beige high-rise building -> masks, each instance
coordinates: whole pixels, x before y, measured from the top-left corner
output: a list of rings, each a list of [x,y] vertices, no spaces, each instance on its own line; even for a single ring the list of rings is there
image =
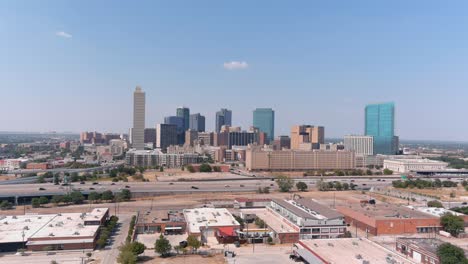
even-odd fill
[[[296,125],[291,128],[291,149],[295,150],[299,150],[302,143],[311,143],[314,147],[314,149],[320,149],[320,144],[324,144],[324,127],[320,126],[300,125]]]
[[[145,115],[145,92],[142,91],[141,87],[137,86],[134,92],[134,98],[133,119],[132,142],[132,147],[137,150],[144,150],[144,145]]]

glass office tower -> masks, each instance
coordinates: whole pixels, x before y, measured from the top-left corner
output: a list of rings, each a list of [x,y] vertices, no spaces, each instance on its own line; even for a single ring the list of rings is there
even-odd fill
[[[274,112],[275,111],[270,108],[258,108],[253,111],[253,126],[257,128],[262,132],[266,133],[267,138],[268,142],[272,142],[274,139]]]
[[[365,136],[374,136],[374,154],[379,154],[392,155],[398,153],[398,138],[394,134],[394,103],[384,103],[382,104],[375,104],[367,105],[365,109]]]
[[[176,111],[176,116],[181,117],[183,120],[183,131],[185,134],[185,131],[189,129],[190,113],[190,112],[189,108],[183,107],[178,107]]]

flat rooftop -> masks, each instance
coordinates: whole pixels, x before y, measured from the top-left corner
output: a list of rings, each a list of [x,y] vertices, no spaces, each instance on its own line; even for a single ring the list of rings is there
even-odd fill
[[[84,225],[84,214],[80,213],[66,213],[62,214],[58,214],[50,221],[35,233],[30,238],[36,240],[38,239],[45,238],[49,239],[52,238],[58,238],[71,237],[75,238],[86,237],[93,237],[99,228],[99,225]]]
[[[294,229],[293,227],[287,224],[283,221],[283,217],[275,213],[270,211],[271,210],[260,208],[262,209],[242,209],[241,212],[249,214],[254,214],[265,222],[269,228],[271,228],[274,232],[279,234],[284,233],[299,233],[299,230]]]
[[[402,238],[397,238],[397,241],[401,240],[399,241],[405,242],[412,245],[432,253],[436,254],[438,246],[439,246],[445,242],[443,241],[438,239],[430,238],[412,238],[400,237]]]
[[[23,240],[22,234],[24,229],[24,241],[25,241],[52,220],[56,216],[53,214],[51,215],[29,215],[7,216],[0,216],[0,243],[7,243],[22,242]]]
[[[331,219],[343,217],[343,215],[329,208],[328,207],[310,199],[305,198],[301,198],[296,200],[291,200],[273,199],[272,201],[277,204],[286,209],[292,213],[300,217],[308,219],[316,219],[318,220]]]
[[[410,260],[404,258],[396,253],[386,249],[383,247],[366,239],[352,238],[342,238],[338,239],[326,239],[300,240],[297,244],[299,248],[298,253],[304,252],[306,256],[310,256],[317,255],[321,258],[329,263],[334,263],[339,264],[343,263],[350,264],[362,264],[364,260],[369,261],[369,263],[390,263],[392,259],[399,263],[404,264],[415,263]]]
[[[200,233],[200,227],[214,227],[237,226],[241,226],[239,224],[228,210],[224,208],[197,208],[193,209],[186,209],[182,211],[188,224],[189,230],[192,233]]]
[[[85,213],[84,217],[83,218],[84,221],[99,221],[108,213],[109,209],[107,208],[95,208],[89,213]]]
[[[446,213],[450,213],[454,215],[461,216],[465,215],[464,214],[449,210],[444,208],[428,207],[415,207],[413,208],[420,212],[421,212],[438,217],[439,217],[445,214]],[[408,208],[412,208],[414,207],[410,207]]]
[[[375,205],[369,205],[362,206],[359,204],[349,204],[345,206],[337,206],[337,210],[341,213],[345,215],[361,221],[362,222],[374,226],[375,224],[375,220],[406,219],[431,219],[439,217],[403,206],[393,205],[394,204],[380,203],[379,202]]]
[[[183,212],[180,210],[151,210],[153,211],[140,212],[137,223],[158,223],[179,222],[185,222],[185,218]]]

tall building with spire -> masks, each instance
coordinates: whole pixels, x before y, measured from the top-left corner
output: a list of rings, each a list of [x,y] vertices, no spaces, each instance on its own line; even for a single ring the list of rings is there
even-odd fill
[[[137,150],[144,150],[145,120],[145,92],[140,88],[142,87],[137,86],[134,92],[133,118],[132,142],[132,147]]]

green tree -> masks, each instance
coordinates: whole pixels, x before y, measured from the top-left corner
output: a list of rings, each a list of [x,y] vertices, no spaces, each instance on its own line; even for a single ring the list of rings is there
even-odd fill
[[[114,199],[114,196],[112,192],[113,191],[107,190],[105,191],[101,194],[101,199],[107,201],[109,201]]]
[[[3,210],[12,209],[13,206],[12,205],[9,201],[3,200],[0,204],[0,209]]]
[[[191,165],[187,165],[187,169],[190,173],[194,173],[195,171],[194,167]]]
[[[39,208],[40,206],[40,202],[39,198],[33,198],[31,201],[32,207],[35,208]]]
[[[200,165],[200,172],[212,172],[212,168],[209,164],[205,163],[204,163]]]
[[[130,243],[130,248],[133,253],[138,256],[139,255],[143,253],[146,248],[144,244],[135,241],[135,242]]]
[[[340,184],[342,183],[337,181],[335,182],[334,183],[334,187],[337,191],[341,191],[343,188],[342,184]]]
[[[99,200],[100,200],[101,196],[99,193],[95,192],[91,192],[90,194],[89,192],[88,199],[91,202],[95,202]]]
[[[155,245],[155,252],[159,253],[162,257],[164,257],[168,256],[170,252],[172,247],[168,239],[167,239],[161,234],[159,238],[159,239],[156,240]]]
[[[432,201],[427,202],[427,206],[430,207],[444,208],[443,204],[440,201],[434,200]]]
[[[444,230],[448,232],[453,236],[458,236],[459,233],[463,232],[464,228],[464,221],[462,217],[454,215],[450,213],[446,213],[441,217],[440,218],[441,225],[443,226]]]
[[[53,178],[53,182],[56,186],[57,184],[58,186],[59,182],[60,179],[58,175],[54,175]]]
[[[257,217],[255,219],[255,224],[260,228],[266,228],[266,223],[261,218]]]
[[[345,190],[349,190],[350,187],[348,183],[345,182],[342,184],[343,190],[347,191]]]
[[[162,165],[159,169],[160,172],[164,172],[164,169]]]
[[[84,200],[85,199],[82,193],[78,191],[74,191],[70,193],[71,202],[74,204],[81,204]]]
[[[131,198],[131,194],[130,190],[126,189],[122,189],[118,196],[118,198],[122,200],[123,201],[129,201]]]
[[[301,181],[296,183],[296,188],[300,191],[307,191],[308,187],[306,183]]]
[[[58,205],[61,201],[62,203],[62,199],[63,197],[59,195],[56,195],[52,197],[51,202],[55,204],[56,205]]]
[[[37,180],[36,179],[36,183],[45,183],[45,181],[44,176],[39,176]]]
[[[439,257],[440,261],[441,264],[467,264],[468,262],[463,249],[449,243],[442,243],[437,249],[437,256]]]
[[[196,236],[192,235],[189,235],[187,238],[187,245],[192,248],[195,252],[201,247],[201,243]]]
[[[386,167],[383,171],[383,174],[386,175],[392,175],[393,173],[393,171],[387,168]]]
[[[46,197],[43,196],[39,198],[39,203],[42,205],[47,204],[49,203],[49,199]]]
[[[286,176],[282,175],[278,176],[277,175],[276,182],[281,192],[289,192],[290,190],[293,186],[293,180]]]
[[[71,196],[72,195],[64,195],[63,197],[62,195],[61,202],[62,202],[66,204],[69,204],[73,202],[73,200]]]
[[[76,182],[79,181],[79,176],[77,172],[73,172],[70,177],[70,181],[72,182]]]
[[[128,250],[120,250],[120,252],[117,259],[117,262],[123,264],[136,264],[137,262],[137,257],[132,251]]]

